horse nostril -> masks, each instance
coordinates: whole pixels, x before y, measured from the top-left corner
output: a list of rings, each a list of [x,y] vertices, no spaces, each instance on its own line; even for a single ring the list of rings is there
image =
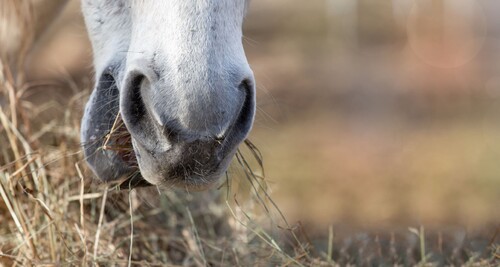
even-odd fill
[[[240,84],[238,88],[245,93],[245,98],[241,108],[237,119],[234,126],[246,135],[249,132],[253,122],[255,111],[255,101],[254,84],[251,79],[244,79]]]
[[[143,97],[141,92],[141,88],[142,84],[145,79],[145,76],[139,74],[129,80],[127,85],[130,89],[126,91],[125,102],[125,107],[126,107],[123,111],[128,119],[130,124],[136,124],[140,122],[146,115],[147,111],[145,106]]]
[[[150,81],[147,76],[138,71],[130,71],[124,82],[120,98],[120,111],[124,122],[127,129],[130,133],[133,139],[138,142],[150,139],[152,135],[158,131],[158,126],[152,117],[148,108],[149,104],[147,94],[147,92],[150,88]],[[149,151],[155,148],[155,143],[142,142],[141,144],[148,147]]]

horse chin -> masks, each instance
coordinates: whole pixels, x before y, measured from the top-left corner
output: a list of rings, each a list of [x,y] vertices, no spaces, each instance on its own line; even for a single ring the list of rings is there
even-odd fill
[[[165,179],[162,183],[155,185],[160,188],[165,189],[170,189],[174,188],[186,191],[187,192],[196,192],[205,191],[213,188],[219,179],[219,176],[210,178],[204,177],[198,177],[194,176],[194,177],[179,178],[173,179]]]
[[[211,188],[215,186],[226,171],[235,152],[230,152],[219,160],[215,160],[201,169],[192,170],[190,166],[183,162],[170,161],[168,159],[172,157],[172,153],[175,153],[175,148],[159,155],[150,153],[143,148],[138,142],[134,141],[132,143],[136,155],[137,163],[142,178],[150,184],[165,189],[175,188],[188,191],[203,191]],[[179,153],[187,153],[185,150]]]

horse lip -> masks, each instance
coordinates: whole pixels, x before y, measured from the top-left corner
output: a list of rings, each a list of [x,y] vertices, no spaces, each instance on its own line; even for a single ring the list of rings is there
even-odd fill
[[[185,177],[174,177],[173,180],[169,179],[165,180],[165,186],[171,185],[175,186],[179,188],[184,189],[191,191],[202,191],[210,188],[215,185],[222,175],[226,170],[234,153],[229,153],[221,159],[218,162],[214,167],[210,169],[210,174],[206,176],[192,175]]]
[[[234,146],[228,146],[226,143],[226,149],[217,148],[215,152],[210,153],[210,160],[208,160],[202,169],[197,170],[192,164],[193,162],[187,159],[187,164],[182,155],[186,153],[182,145],[176,146],[174,144],[170,150],[158,152],[150,151],[138,140],[132,137],[132,146],[138,162],[141,175],[140,177],[135,177],[135,181],[142,179],[149,184],[167,188],[173,186],[180,188],[184,188],[195,191],[205,189],[215,184],[226,170],[233,155],[235,150]],[[183,168],[187,168],[187,173],[182,172]],[[176,158],[179,154],[182,158]]]

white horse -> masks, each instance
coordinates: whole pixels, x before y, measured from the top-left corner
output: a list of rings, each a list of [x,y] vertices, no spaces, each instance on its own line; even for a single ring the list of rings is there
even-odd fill
[[[94,172],[102,181],[112,181],[135,175],[139,169],[142,177],[151,184],[161,186],[178,186],[192,190],[204,189],[213,184],[226,170],[239,144],[247,137],[253,122],[255,111],[255,82],[242,45],[242,24],[249,0],[82,0],[82,11],[93,48],[96,79],[95,87],[86,106],[81,126],[81,139],[87,161]],[[126,126],[114,127],[118,113]],[[106,149],[106,147],[128,146],[129,149]],[[111,131],[118,132],[118,138],[108,138]]]

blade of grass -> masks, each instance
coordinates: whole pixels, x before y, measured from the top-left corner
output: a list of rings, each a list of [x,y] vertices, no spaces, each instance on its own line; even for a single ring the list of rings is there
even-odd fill
[[[107,186],[104,190],[103,197],[102,199],[100,212],[99,219],[95,236],[94,247],[93,259],[96,263],[97,259],[97,254],[99,245],[99,241],[102,227],[102,224],[104,216],[105,206],[107,198],[108,191],[108,187]]]

